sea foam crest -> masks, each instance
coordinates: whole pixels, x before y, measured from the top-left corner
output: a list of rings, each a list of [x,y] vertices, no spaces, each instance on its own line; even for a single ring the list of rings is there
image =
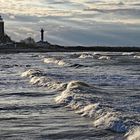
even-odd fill
[[[127,56],[134,55],[134,52],[123,52],[122,55]]]
[[[31,84],[39,86],[46,87],[49,89],[56,89],[63,90],[65,86],[66,85],[60,82],[45,76],[42,76],[40,77],[35,76],[31,78],[30,81]]]
[[[61,60],[54,58],[44,58],[44,63],[50,64],[48,63],[56,64],[60,66],[70,65],[68,64],[70,63],[64,62],[66,61],[59,59]]]
[[[83,82],[77,81],[72,81],[68,83],[67,87],[60,95],[55,98],[56,103],[64,105],[65,107],[69,107],[74,110],[74,111],[82,116],[85,116],[91,118],[93,121],[93,125],[99,128],[104,129],[108,129],[112,131],[119,132],[125,132],[127,131],[127,127],[124,123],[120,116],[120,114],[116,112],[109,108],[105,107],[95,100],[91,100],[92,96],[97,93],[96,88],[89,85]]]
[[[40,70],[36,69],[30,69],[26,71],[21,74],[21,77],[29,77],[36,76],[39,75],[37,76],[42,75],[42,72]]]
[[[30,78],[30,81],[29,82],[34,85],[45,87],[47,87],[49,89],[54,89],[61,90],[61,91],[65,89],[66,85],[66,83],[61,83],[63,82],[58,81],[46,76],[44,73],[39,70],[33,69],[29,69],[31,70],[28,70],[22,73],[21,75],[22,77],[26,77]]]
[[[107,112],[102,112],[99,114],[97,115],[99,115],[93,122],[94,126],[95,126],[102,129],[108,129],[115,132],[121,132],[119,133],[124,132],[128,131],[127,130],[127,126],[124,124],[123,120],[122,120],[117,112],[109,111],[105,111]]]
[[[101,56],[97,59],[102,60],[109,60],[111,58],[108,56]]]
[[[134,58],[139,59],[140,59],[140,56],[139,55],[135,55]]]
[[[83,58],[83,59],[87,58],[91,58],[95,57],[91,54],[87,53],[84,53],[80,55],[79,58]]]
[[[140,127],[136,127],[132,129],[127,133],[126,134],[125,136],[126,140],[140,140]]]

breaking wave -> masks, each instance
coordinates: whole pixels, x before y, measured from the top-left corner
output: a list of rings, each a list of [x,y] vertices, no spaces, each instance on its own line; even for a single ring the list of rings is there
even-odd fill
[[[136,59],[140,59],[140,55],[135,55],[134,58]]]
[[[37,69],[30,69],[26,71],[21,74],[21,77],[29,77],[30,78],[34,76],[40,76],[44,74],[39,70]]]
[[[94,58],[94,55],[88,53],[84,53],[80,55],[79,58],[84,58],[82,59],[89,58]]]
[[[59,89],[59,90],[64,88],[65,87],[65,83],[63,84],[62,82],[58,81],[46,76],[46,74],[45,74],[41,71],[37,69],[30,69],[26,71],[21,74],[21,77],[25,77],[30,79],[29,82],[30,84],[43,87],[47,87],[49,89]]]
[[[93,123],[93,126],[97,127],[98,129],[102,129],[109,130],[115,132],[122,133],[126,132],[128,133],[124,136],[129,140],[134,136],[134,138],[140,137],[139,136],[139,128],[128,132],[128,131],[131,127],[130,123],[128,122],[131,120],[126,120],[120,112],[102,102],[101,101],[101,95],[107,94],[99,88],[92,85],[90,85],[84,82],[78,81],[72,81],[65,83],[56,80],[46,76],[43,72],[37,69],[31,69],[22,73],[21,76],[29,78],[29,82],[34,85],[43,87],[57,91],[56,93],[57,93],[55,99],[54,99],[57,105],[63,106],[71,109],[83,117],[87,117],[91,119]],[[58,92],[60,92],[62,93],[58,93]]]
[[[55,64],[60,66],[64,66],[77,68],[82,67],[86,67],[86,66],[79,64],[74,64],[70,62],[67,62],[62,59],[50,58],[44,58],[44,63],[51,64]]]
[[[109,60],[111,58],[108,56],[101,56],[97,59],[102,60]]]
[[[94,94],[96,95],[100,93],[103,94],[97,88],[89,85],[83,82],[77,81],[72,81],[70,82],[69,82],[66,89],[59,95],[55,98],[55,102],[58,104],[65,105],[63,106],[68,107],[74,110],[74,111],[82,116],[91,118],[93,121],[93,125],[98,128],[103,129],[107,129],[116,132],[126,132],[127,130],[128,129],[123,120],[123,118],[121,118],[121,113],[114,110],[111,108],[106,107],[100,103],[97,96],[96,96],[94,100],[93,95]]]
[[[140,140],[140,127],[136,127],[132,129],[125,135],[126,139],[127,140]]]
[[[83,53],[79,55],[78,54],[76,55],[76,54],[72,57],[76,56],[75,57],[78,56],[78,58],[83,59],[89,59],[93,58],[101,60],[110,60],[111,59],[110,56],[106,56],[98,53],[96,52],[92,53],[93,54],[89,53]]]
[[[56,64],[60,66],[67,66],[71,65],[63,60],[54,58],[44,58],[44,63],[50,64],[48,63],[55,64]]]
[[[133,52],[125,52],[121,54],[124,56],[130,56],[136,54]]]

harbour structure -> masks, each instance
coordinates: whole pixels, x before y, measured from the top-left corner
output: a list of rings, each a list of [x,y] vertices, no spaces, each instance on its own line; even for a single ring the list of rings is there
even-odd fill
[[[2,17],[1,16],[0,14],[0,39],[3,39],[4,37],[4,22]]]
[[[40,41],[36,42],[37,46],[40,47],[50,47],[51,45],[49,42],[44,40],[44,32],[45,32],[43,28],[41,28],[40,33]]]
[[[44,29],[42,27],[41,32],[41,42],[44,42]]]
[[[0,16],[0,43],[9,43],[13,42],[9,36],[5,33],[4,25],[4,21],[1,15]]]

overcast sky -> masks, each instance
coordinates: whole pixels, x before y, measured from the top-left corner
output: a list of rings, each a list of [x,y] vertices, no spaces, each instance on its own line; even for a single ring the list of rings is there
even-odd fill
[[[69,45],[87,45],[85,46],[94,45],[103,45],[136,46],[140,46],[140,0],[78,0],[0,0],[0,13],[3,17],[5,22],[5,30],[7,34],[11,36],[11,38],[18,41],[25,38],[30,36],[36,39],[36,41],[40,40],[40,29],[43,27],[45,30],[45,39],[54,44]]]

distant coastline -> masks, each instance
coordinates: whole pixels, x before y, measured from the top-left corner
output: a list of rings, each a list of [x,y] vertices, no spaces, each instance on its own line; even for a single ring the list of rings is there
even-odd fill
[[[113,52],[140,52],[140,47],[128,47],[124,46],[120,47],[102,46],[91,46],[87,47],[83,46],[68,46],[54,45],[44,40],[44,31],[43,27],[40,31],[40,41],[36,42],[35,41],[33,38],[29,37],[28,37],[24,39],[19,42],[16,42],[12,40],[11,39],[5,32],[4,25],[4,21],[0,14],[0,53],[20,53],[37,52],[43,52],[41,53],[50,52],[79,52],[92,51],[96,51]]]
[[[78,52],[93,51],[97,51],[101,52],[99,51],[106,52],[140,52],[140,47],[121,47],[117,46],[119,47],[103,46],[91,46],[87,47],[83,46],[65,46],[57,45],[53,45],[49,43],[45,43],[41,45],[36,44],[38,43],[33,44],[29,44],[13,42],[12,43],[6,44],[1,44],[0,47],[0,53],[23,53],[38,52],[42,53],[49,52]]]

